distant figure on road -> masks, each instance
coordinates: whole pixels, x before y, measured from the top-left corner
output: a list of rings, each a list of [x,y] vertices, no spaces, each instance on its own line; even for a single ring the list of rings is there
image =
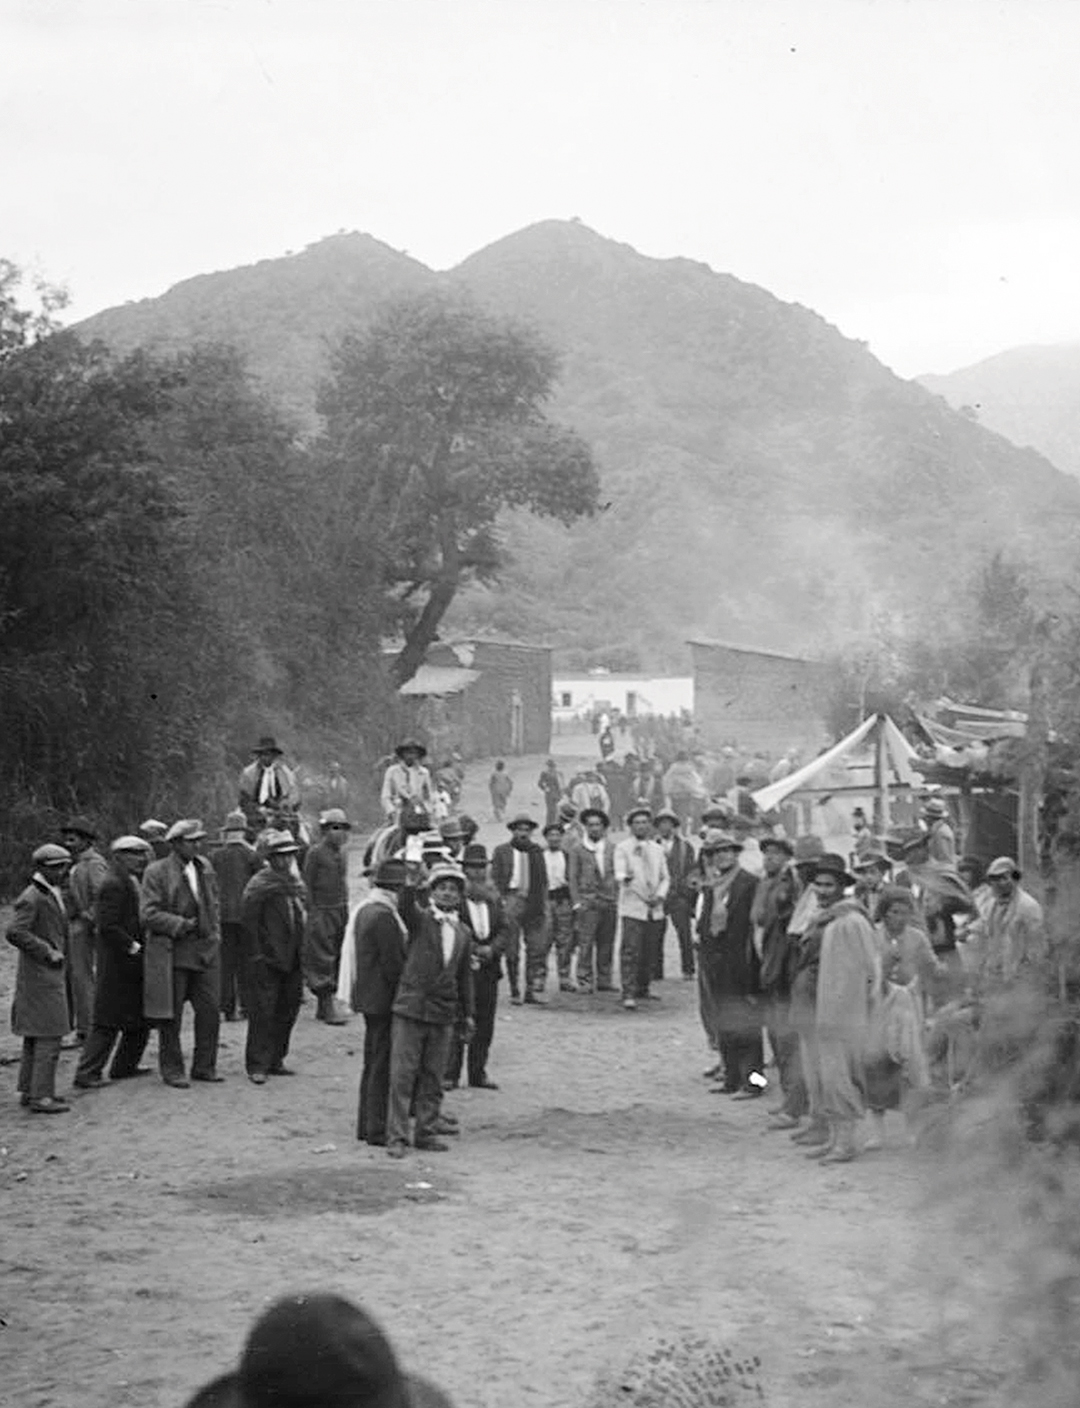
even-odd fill
[[[615,740],[610,725],[606,724],[601,730],[598,739],[598,744],[602,759],[606,760],[614,754],[615,750]]]
[[[550,825],[558,819],[558,806],[565,790],[563,780],[553,758],[548,758],[536,784],[544,797],[546,810],[545,825]]]
[[[608,815],[610,806],[609,795],[597,772],[591,769],[585,771],[571,790],[570,800],[580,815],[587,808],[598,809]]]
[[[495,763],[493,771],[489,779],[489,790],[491,798],[493,817],[497,822],[503,819],[508,800],[513,788],[513,781],[506,769],[505,761],[499,758]]]

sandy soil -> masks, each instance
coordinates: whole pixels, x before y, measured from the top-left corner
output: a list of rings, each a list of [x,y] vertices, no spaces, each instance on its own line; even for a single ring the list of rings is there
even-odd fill
[[[460,1090],[447,1097],[463,1128],[450,1153],[413,1155],[401,1166],[354,1140],[361,1022],[329,1029],[303,1007],[292,1054],[299,1076],[255,1088],[242,1077],[242,1024],[223,1027],[222,1085],[170,1091],[153,1078],[75,1096],[73,1113],[53,1119],[27,1116],[15,1106],[13,1064],[0,1070],[0,1401],[29,1408],[170,1408],[201,1382],[232,1363],[252,1318],[286,1289],[334,1288],[365,1303],[389,1329],[406,1363],[443,1383],[459,1405],[579,1405],[616,1398],[626,1365],[666,1340],[726,1349],[761,1366],[733,1376],[711,1402],[828,1406],[995,1403],[1004,1369],[977,1335],[992,1288],[980,1248],[963,1243],[935,1189],[932,1157],[903,1148],[900,1124],[890,1127],[892,1147],[843,1168],[809,1164],[783,1134],[766,1134],[763,1105],[708,1094],[694,985],[669,979],[648,1009],[625,1015],[611,997],[555,996],[547,1009],[501,1008],[490,1068],[499,1092]],[[538,758],[512,762],[518,797],[539,815]],[[484,840],[499,839],[486,805],[485,770],[477,764],[464,804],[485,821]],[[0,1000],[7,1009],[13,951],[0,944]],[[64,1055],[60,1088],[69,1087],[74,1057]],[[17,1044],[4,1033],[0,1058],[11,1058]],[[666,970],[679,970],[671,943]]]

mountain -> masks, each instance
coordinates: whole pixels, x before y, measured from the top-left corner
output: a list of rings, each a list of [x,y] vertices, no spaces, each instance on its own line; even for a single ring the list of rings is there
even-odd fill
[[[923,631],[952,610],[975,568],[999,547],[1051,574],[1071,566],[1080,519],[1080,485],[1033,451],[1020,450],[916,383],[901,380],[815,313],[690,259],[650,259],[575,222],[547,221],[501,239],[440,275],[365,235],[335,236],[291,257],[190,280],[159,298],[102,313],[80,327],[118,347],[176,348],[195,340],[231,340],[248,354],[253,372],[274,395],[310,421],[325,346],[388,295],[441,282],[469,290],[484,305],[537,322],[564,356],[553,412],[590,440],[601,470],[608,511],[571,531],[531,519],[510,519],[504,532],[513,564],[496,594],[476,588],[455,604],[453,625],[497,629],[587,651],[626,647],[654,668],[683,665],[686,638],[705,635],[781,649],[812,650],[865,630],[870,612],[886,612]]]
[[[1080,343],[1014,348],[949,374],[920,376],[919,382],[957,408],[967,407],[979,421],[1017,444],[1036,448],[1062,470],[1080,477]]]

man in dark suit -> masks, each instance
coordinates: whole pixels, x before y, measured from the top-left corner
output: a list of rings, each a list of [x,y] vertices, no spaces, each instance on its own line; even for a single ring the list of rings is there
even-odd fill
[[[22,1057],[16,1082],[21,1104],[35,1113],[51,1114],[70,1111],[69,1103],[55,1095],[55,1076],[63,1037],[71,1031],[72,1015],[66,972],[69,926],[62,886],[72,863],[72,855],[63,847],[50,844],[38,848],[31,857],[34,867],[31,882],[15,900],[13,919],[5,937],[19,951],[11,1016],[12,1032],[22,1039]]]
[[[665,855],[670,879],[670,887],[665,900],[665,914],[670,920],[677,936],[683,979],[691,980],[696,976],[691,925],[691,918],[694,896],[688,882],[696,862],[693,844],[679,833],[679,818],[673,810],[664,808],[654,816],[658,842]],[[659,971],[653,971],[654,980],[663,978],[662,945]]]
[[[463,860],[466,883],[465,901],[460,914],[473,935],[475,1033],[467,1046],[467,1076],[470,1087],[494,1090],[499,1087],[487,1075],[487,1063],[494,1034],[498,991],[503,953],[506,947],[508,928],[504,907],[499,896],[487,880],[488,859],[485,846],[474,843],[465,848]],[[446,1075],[447,1088],[458,1086],[466,1043],[455,1033]]]
[[[186,819],[174,823],[166,835],[172,849],[169,856],[148,865],[143,879],[140,914],[147,938],[144,997],[147,1016],[159,1021],[159,1064],[164,1084],[178,1088],[188,1088],[179,1036],[184,1007],[189,1001],[193,1009],[195,1042],[190,1079],[214,1083],[224,1079],[216,1074],[220,1013],[220,921],[216,880],[210,862],[199,853],[199,844],[207,835],[200,820]],[[149,970],[153,962],[155,983],[151,987]]]
[[[353,944],[350,1004],[353,1011],[363,1013],[365,1021],[364,1053],[358,1104],[357,1138],[373,1146],[386,1146],[390,1080],[392,1007],[406,956],[407,931],[398,911],[399,896],[406,879],[406,865],[401,859],[386,859],[378,866],[371,889],[354,916],[351,933],[345,941]]]
[[[758,881],[739,866],[740,843],[732,834],[708,830],[702,841],[701,907],[698,916],[700,980],[704,1024],[713,1035],[723,1065],[724,1093],[749,1097],[764,1093],[762,1024],[763,1016],[760,1004],[760,962],[753,942],[752,905]]]
[[[111,864],[97,895],[95,918],[97,938],[97,972],[92,1025],[72,1082],[79,1089],[94,1089],[106,1084],[101,1075],[116,1046],[109,1073],[111,1080],[130,1078],[145,1072],[139,1064],[149,1038],[150,1028],[143,1011],[143,933],[139,912],[140,901],[139,880],[153,852],[150,844],[138,836],[129,835],[116,838],[110,846]]]
[[[249,955],[248,996],[249,1003],[245,1063],[249,1079],[258,1086],[266,1083],[267,1077],[293,1074],[284,1064],[302,996],[301,956],[307,917],[307,893],[295,862],[300,848],[289,831],[264,832],[263,849],[267,864],[250,879],[241,898],[241,918],[245,949]]]
[[[402,894],[402,915],[410,936],[392,1011],[390,1095],[387,1134],[388,1153],[397,1159],[405,1155],[409,1142],[410,1107],[415,1103],[414,1145],[418,1149],[444,1152],[449,1146],[436,1137],[449,1050],[455,1022],[461,1022],[466,1042],[474,1036],[474,1001],[471,962],[472,935],[459,913],[465,890],[465,876],[457,866],[442,862],[433,867],[428,878],[429,904],[420,907],[417,901],[414,875]]]
[[[585,831],[579,842],[569,851],[567,859],[567,878],[577,935],[577,985],[580,990],[593,991],[595,958],[596,991],[613,991],[612,975],[617,908],[614,845],[607,835],[609,820],[606,812],[596,807],[586,807],[579,816]]]
[[[508,824],[512,839],[495,847],[491,861],[492,880],[504,903],[508,930],[506,956],[512,1003],[520,1003],[522,990],[519,986],[520,945],[524,942],[525,958],[524,1003],[543,1005],[551,934],[547,921],[547,870],[541,849],[531,837],[538,824],[525,814],[518,814]]]

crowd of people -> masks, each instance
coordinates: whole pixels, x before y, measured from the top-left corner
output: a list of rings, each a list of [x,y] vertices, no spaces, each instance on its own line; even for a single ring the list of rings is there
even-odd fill
[[[361,1012],[366,1024],[356,1137],[401,1158],[410,1147],[439,1152],[460,1129],[443,1096],[464,1078],[474,1089],[497,1090],[488,1069],[503,973],[512,1005],[545,1007],[553,974],[561,994],[614,996],[628,1014],[657,999],[669,924],[684,981],[695,981],[716,1091],[747,1100],[778,1088],[769,1128],[788,1131],[815,1156],[844,1162],[858,1153],[857,1127],[868,1113],[872,1147],[885,1109],[911,1109],[930,1084],[936,1037],[976,1021],[984,985],[1010,982],[1045,959],[1044,918],[1010,858],[987,867],[960,856],[946,803],[933,796],[923,806],[920,861],[910,845],[896,858],[858,823],[850,855],[831,854],[815,834],[793,834],[744,805],[738,765],[723,760],[732,787],[701,799],[680,787],[695,769],[679,750],[668,765],[642,767],[636,755],[564,778],[550,759],[536,782],[546,808],[543,824],[523,810],[504,822],[508,835],[489,853],[467,815],[434,818],[426,808],[434,793],[422,743],[405,739],[385,773],[386,824],[370,860],[363,897],[350,914],[345,848],[353,830],[343,807],[325,808],[309,842],[296,810],[295,780],[273,738],[262,738],[239,779],[238,805],[213,845],[199,820],[148,821],[100,851],[89,819],[69,818],[58,840],[39,847],[6,937],[19,951],[12,1029],[24,1042],[17,1092],[31,1113],[62,1113],[71,1107],[55,1088],[60,1046],[73,1030],[80,1050],[73,1083],[85,1091],[149,1073],[141,1063],[152,1031],[158,1030],[158,1068],[166,1087],[216,1081],[220,1021],[246,1016],[246,1075],[255,1086],[293,1073],[286,1061],[305,986],[315,997],[317,1019],[334,1026]],[[187,1005],[194,1011],[193,1051],[185,1061],[180,1029]],[[628,791],[613,788],[615,765]]]

